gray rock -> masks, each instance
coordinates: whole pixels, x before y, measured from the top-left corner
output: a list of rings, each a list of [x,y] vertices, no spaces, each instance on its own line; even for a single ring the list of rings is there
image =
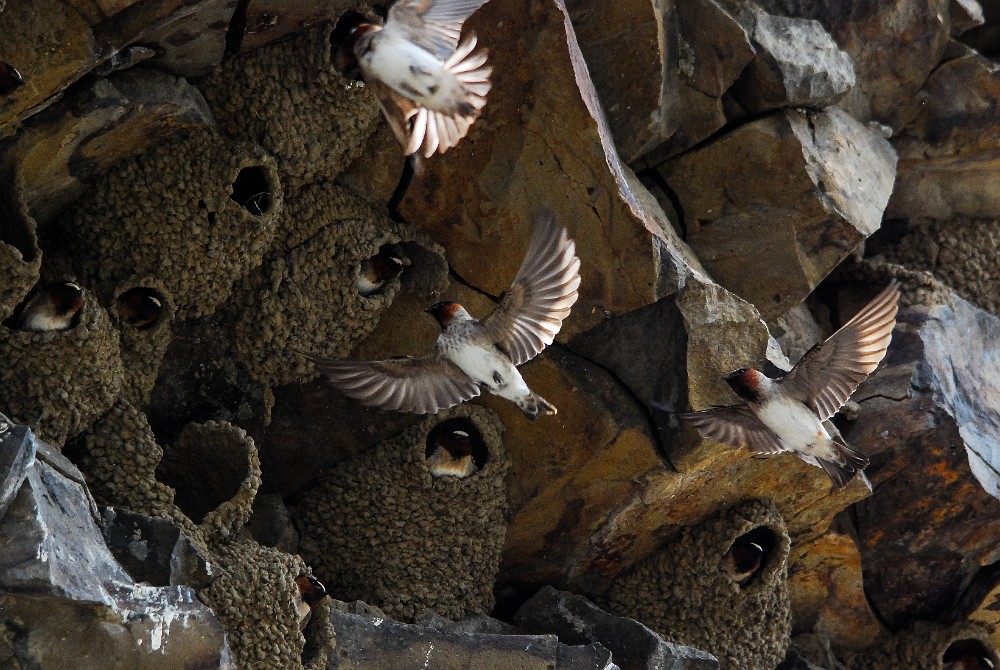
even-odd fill
[[[329,617],[336,634],[336,647],[328,652],[328,666],[329,670],[400,670],[414,668],[433,668],[437,670],[464,670],[472,667],[484,670],[619,670],[608,651],[599,645],[570,647],[560,643],[551,635],[510,635],[446,632],[425,626],[399,623],[383,616],[377,608],[370,608],[362,603],[348,603],[334,601]]]
[[[21,440],[0,440],[0,452],[26,449],[34,459],[28,467],[14,472],[3,488],[9,488],[11,480],[19,482],[18,492],[0,523],[0,628],[10,634],[0,637],[0,658],[40,670],[68,668],[91,670],[118,667],[179,669],[189,667],[230,669],[232,665],[223,630],[212,612],[196,598],[194,590],[186,587],[156,587],[134,583],[106,546],[97,524],[97,509],[76,468],[63,457],[13,425],[6,433],[22,434]],[[0,423],[13,424],[0,414]]]
[[[782,107],[795,106],[822,107],[833,103],[856,84],[853,63],[850,56],[839,47],[830,35],[818,21],[772,15],[751,4],[739,17],[755,46],[756,54],[732,89],[734,97],[750,114],[757,114]]]
[[[585,598],[545,586],[522,606],[514,616],[515,623],[528,632],[555,634],[563,644],[578,645],[597,642],[612,652],[612,658],[622,670],[709,670],[719,668],[719,662],[714,656],[698,649],[665,641],[651,629],[632,619],[611,614],[601,609]]]
[[[27,426],[15,424],[0,414],[0,473],[4,478],[0,485],[0,519],[4,516],[17,493],[26,474],[27,469],[32,465],[34,454],[32,446],[33,439]]]
[[[153,586],[177,586],[184,585],[199,589],[208,585],[216,575],[208,561],[190,541],[182,529],[171,520],[152,517],[112,507],[101,507],[101,528],[108,546],[114,556],[132,577],[136,581],[145,582]]]

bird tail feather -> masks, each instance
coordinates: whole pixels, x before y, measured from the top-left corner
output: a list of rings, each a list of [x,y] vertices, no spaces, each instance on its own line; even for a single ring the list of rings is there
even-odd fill
[[[869,463],[869,458],[862,453],[850,447],[840,440],[834,440],[834,446],[842,463],[838,463],[820,458],[816,458],[820,465],[832,480],[835,487],[839,489],[847,485],[853,477],[855,473],[864,469]]]

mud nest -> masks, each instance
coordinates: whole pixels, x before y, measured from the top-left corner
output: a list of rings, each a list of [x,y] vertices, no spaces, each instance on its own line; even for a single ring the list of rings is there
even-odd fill
[[[505,500],[504,477],[510,462],[501,440],[501,424],[492,412],[477,406],[460,406],[428,418],[404,432],[341,464],[316,487],[303,494],[293,508],[293,518],[301,536],[300,551],[333,596],[343,601],[361,600],[380,607],[392,617],[408,622],[427,608],[454,620],[469,613],[490,611],[494,603],[493,590],[505,534]],[[467,478],[431,476],[426,460],[427,440],[432,431],[443,422],[457,422],[486,448],[479,470]]]
[[[142,279],[132,278],[119,285],[114,291],[109,309],[110,316],[119,332],[121,340],[121,355],[124,377],[121,394],[139,408],[148,405],[161,362],[171,339],[171,326],[176,312],[176,306],[162,282],[152,277]]]
[[[97,501],[105,505],[119,507],[151,516],[171,519],[183,525],[187,531],[192,530],[194,524],[187,523],[174,505],[174,490],[156,479],[155,471],[161,460],[163,451],[157,443],[144,414],[127,401],[119,400],[80,440],[71,450],[75,462],[84,474],[89,488]]]
[[[447,264],[441,247],[410,226],[393,222],[344,189],[333,185],[320,184],[307,187],[289,204],[281,220],[281,235],[275,243],[275,253],[287,252],[270,260],[246,282],[247,287],[239,292],[250,303],[241,307],[236,323],[235,351],[255,379],[269,385],[308,381],[315,374],[310,363],[295,352],[299,351],[333,358],[345,356],[376,327],[381,314],[402,288],[430,299],[447,285]],[[369,295],[363,295],[356,286],[362,262],[392,247],[406,264],[400,275]]]
[[[790,543],[784,521],[770,500],[752,500],[735,506],[697,526],[682,528],[667,545],[615,580],[603,600],[610,611],[639,620],[669,640],[706,650],[717,657],[723,670],[756,670],[775,667],[784,657],[790,642],[791,619],[786,577]],[[725,558],[736,544],[751,541],[763,549],[763,557],[759,569],[742,585],[727,573]]]
[[[283,184],[291,194],[307,184],[322,180],[332,180],[356,159],[378,126],[379,110],[375,97],[365,89],[364,83],[347,78],[334,67],[331,60],[333,24],[325,23],[291,39],[249,53],[227,61],[220,70],[202,85],[201,89],[222,131],[235,138],[245,138],[257,142],[275,156]]]
[[[964,665],[959,663],[964,655],[989,659],[993,667],[1000,667],[1000,657],[987,631],[976,624],[963,622],[948,625],[925,622],[917,622],[910,628],[897,633],[880,645],[856,653],[846,659],[846,665],[852,670],[882,670],[886,668],[905,668],[909,670],[941,670],[946,662],[955,664],[955,668],[976,667],[991,667],[984,665]]]
[[[283,197],[273,158],[250,142],[233,143],[209,128],[181,134],[139,156],[122,161],[100,179],[60,221],[61,240],[52,242],[56,246],[71,245],[79,262],[77,270],[83,280],[94,286],[103,301],[109,302],[118,284],[133,276],[157,277],[176,303],[178,319],[210,314],[230,296],[233,283],[261,263],[274,235],[276,222],[283,207]]]
[[[42,256],[38,245],[36,223],[30,215],[21,195],[23,191],[23,178],[19,172],[0,169],[0,288],[0,323],[9,318],[17,305],[21,303],[38,281]]]
[[[94,295],[87,290],[77,324],[67,330],[34,332],[17,330],[7,325],[0,325],[0,352],[4,352],[4,361],[0,368],[0,405],[11,418],[30,427],[39,437],[60,449],[66,440],[85,431],[118,399],[123,377],[119,346],[119,337],[107,313],[98,303]]]

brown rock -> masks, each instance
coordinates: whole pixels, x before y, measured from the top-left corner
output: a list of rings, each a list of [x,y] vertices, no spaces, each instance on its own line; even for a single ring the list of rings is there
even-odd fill
[[[25,195],[35,217],[44,224],[49,221],[81,195],[91,181],[124,158],[142,153],[151,144],[165,139],[181,129],[215,124],[200,92],[185,81],[156,70],[141,68],[94,80],[85,88],[78,90],[53,106],[46,114],[34,117],[28,121],[8,148],[8,157],[24,172],[26,185]]]
[[[711,274],[724,286],[755,305],[765,318],[774,319],[802,300],[856,246],[878,228],[893,184],[896,154],[884,139],[835,107],[817,113],[791,110],[746,124],[709,145],[663,165],[659,170],[677,195],[684,212],[687,240]]]
[[[893,143],[899,153],[897,185],[887,209],[887,216],[898,218],[916,217],[948,220],[957,215],[993,218],[1000,207],[1000,182],[997,175],[997,134],[1000,118],[996,111],[1000,93],[1000,75],[991,61],[974,53],[942,64],[930,77],[909,108],[912,117]]]
[[[560,338],[568,338],[608,317],[652,302],[663,293],[677,288],[676,267],[686,263],[664,232],[665,222],[634,191],[643,189],[619,160],[562,3],[555,1],[534,3],[523,0],[516,4],[488,3],[468,22],[484,46],[504,44],[491,52],[494,86],[482,116],[456,150],[426,162],[423,176],[415,179],[400,206],[401,215],[445,246],[452,269],[467,282],[495,296],[507,288],[516,272],[538,208],[547,202],[578,244],[583,282],[573,318],[565,323]]]
[[[678,72],[675,64],[677,57],[677,36],[674,0],[660,2],[607,0],[592,2],[581,0],[567,0],[566,6],[590,76],[603,105],[615,143],[623,160],[629,163],[666,140],[677,131],[679,106],[676,94]]]
[[[857,649],[872,645],[882,631],[881,625],[867,602],[862,586],[861,558],[854,540],[849,536],[832,530],[814,540],[793,547],[789,559],[788,585],[796,632],[814,632],[828,637],[836,646]]]
[[[950,304],[911,307],[901,310],[885,366],[862,385],[855,397],[861,404],[860,417],[844,431],[845,438],[871,454],[872,463],[867,470],[876,494],[857,505],[857,523],[866,593],[884,621],[898,627],[915,618],[942,619],[957,609],[957,599],[981,566],[995,560],[1000,529],[1000,477],[1000,452],[993,418],[1000,395],[995,347],[1000,320],[955,297]]]
[[[0,59],[12,64],[24,78],[27,83],[0,99],[0,138],[12,134],[16,123],[46,105],[48,100],[85,73],[99,61],[98,49],[91,26],[70,4],[57,0],[39,0],[33,3],[24,0],[13,3],[0,14],[0,35],[5,36],[0,47]]]

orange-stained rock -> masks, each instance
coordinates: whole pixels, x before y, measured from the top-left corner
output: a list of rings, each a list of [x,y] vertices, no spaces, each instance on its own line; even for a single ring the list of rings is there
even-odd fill
[[[848,535],[831,530],[814,540],[793,547],[789,559],[789,592],[793,614],[794,632],[815,633],[828,637],[835,646],[858,649],[872,645],[883,629],[868,603],[862,587],[861,558],[855,541]]]
[[[894,627],[916,618],[943,620],[964,612],[958,597],[983,566],[996,561],[1000,535],[1000,453],[995,411],[1000,401],[1000,352],[997,347],[1000,320],[955,296],[950,304],[918,305],[901,310],[884,369],[876,372],[854,395],[862,407],[858,419],[845,427],[844,436],[872,457],[867,471],[876,493],[855,507],[866,593],[884,621]]]
[[[478,34],[479,43],[490,48],[493,87],[483,114],[456,149],[424,161],[423,175],[415,178],[399,208],[404,219],[426,231],[447,249],[451,266],[466,282],[495,296],[507,288],[516,272],[539,207],[547,203],[577,242],[583,280],[574,318],[564,324],[561,341],[612,315],[627,312],[678,288],[677,268],[681,243],[664,236],[665,218],[634,190],[641,188],[631,171],[620,162],[563,5],[560,1],[501,0],[487,3],[466,25]]]

